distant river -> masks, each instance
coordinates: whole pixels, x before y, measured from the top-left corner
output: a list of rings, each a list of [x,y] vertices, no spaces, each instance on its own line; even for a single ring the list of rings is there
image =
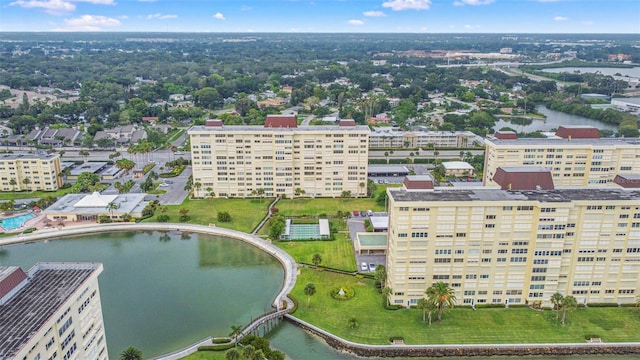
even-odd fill
[[[494,130],[499,130],[504,127],[509,127],[519,132],[550,131],[557,128],[561,125],[583,125],[592,126],[601,129],[607,129],[617,131],[617,126],[609,124],[596,120],[586,118],[581,116],[571,115],[549,109],[543,106],[540,106],[536,108],[538,112],[545,115],[547,119],[534,119],[522,125],[509,122],[507,118],[499,119],[494,127]]]
[[[555,68],[543,69],[544,72],[559,73],[565,72],[566,73],[572,73],[576,72],[585,73],[594,73],[598,72],[604,75],[614,76],[614,75],[619,73],[623,76],[627,76],[636,78],[640,78],[640,67],[626,68],[597,67],[563,67],[561,68]]]

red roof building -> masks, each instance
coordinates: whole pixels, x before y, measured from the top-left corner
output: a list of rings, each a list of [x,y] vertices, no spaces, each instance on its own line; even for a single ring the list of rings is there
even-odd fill
[[[618,175],[614,178],[614,182],[624,188],[640,188],[640,175],[624,174],[622,175]]]
[[[556,136],[567,139],[578,139],[593,138],[595,139],[600,138],[600,134],[597,128],[588,126],[560,126],[556,132]]]
[[[26,279],[27,277],[25,273],[20,267],[4,267],[0,268],[0,299],[1,299],[19,285],[22,281]]]
[[[410,175],[405,177],[403,183],[404,187],[408,190],[430,190],[434,189],[433,177],[429,175]]]
[[[267,115],[264,126],[266,128],[297,128],[297,120],[295,115]]]
[[[550,169],[539,167],[499,167],[496,172],[493,178],[493,181],[500,185],[502,190],[554,190],[554,185]]]
[[[219,127],[223,126],[223,124],[222,120],[216,119],[209,119],[205,121],[205,126],[215,126]]]
[[[513,139],[517,139],[518,138],[517,133],[516,133],[512,131],[497,131],[494,135],[495,138],[503,140]]]
[[[341,119],[339,123],[339,126],[355,126],[356,124],[355,120],[351,119]]]

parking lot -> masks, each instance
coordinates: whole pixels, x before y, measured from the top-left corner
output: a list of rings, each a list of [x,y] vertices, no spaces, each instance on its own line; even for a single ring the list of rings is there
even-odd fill
[[[356,260],[359,272],[366,273],[374,272],[376,265],[386,265],[386,255],[360,255],[356,254]],[[347,220],[347,224],[352,242],[352,244],[358,232],[366,232],[364,223],[368,216],[368,210],[363,211],[357,211],[357,216],[352,212],[351,217]],[[364,265],[362,264],[366,264],[366,270]],[[364,216],[361,214],[364,213]],[[373,266],[369,265],[373,264]]]

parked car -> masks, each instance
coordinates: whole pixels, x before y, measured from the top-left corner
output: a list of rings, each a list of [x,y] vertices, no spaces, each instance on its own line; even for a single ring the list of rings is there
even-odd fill
[[[369,271],[373,272],[373,270],[374,272],[376,268],[376,264],[374,263],[369,263]]]
[[[366,262],[362,262],[361,265],[361,270],[363,271],[367,271],[368,269],[367,263]]]

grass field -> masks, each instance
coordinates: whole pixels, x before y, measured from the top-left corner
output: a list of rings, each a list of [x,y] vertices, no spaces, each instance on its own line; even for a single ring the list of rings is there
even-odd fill
[[[279,210],[279,214],[285,216],[300,216],[305,215],[314,216],[322,214],[330,215],[334,215],[339,211],[345,212],[369,210],[378,211],[383,211],[384,207],[377,204],[374,199],[370,198],[306,198],[297,198],[295,199],[284,199],[279,201],[276,206]]]
[[[312,263],[312,257],[315,253],[320,254],[322,259],[321,266],[333,268],[348,271],[357,271],[357,269],[352,242],[343,234],[338,234],[335,241],[278,241],[273,243],[288,253],[298,262]]]
[[[292,294],[298,300],[299,306],[294,315],[343,338],[360,343],[387,344],[390,336],[402,336],[407,344],[504,343],[533,343],[584,342],[587,335],[596,335],[606,342],[619,342],[638,341],[640,330],[640,308],[592,308],[575,310],[567,314],[567,324],[563,327],[556,319],[555,311],[536,311],[524,308],[471,310],[467,308],[457,308],[443,314],[443,322],[430,325],[422,322],[422,311],[415,309],[383,310],[380,294],[374,289],[372,280],[310,269],[302,269]],[[342,301],[333,300],[329,294],[331,290],[341,285],[349,286],[355,289],[356,294],[353,299]],[[311,299],[311,308],[306,308],[307,298],[303,291],[307,283],[314,283],[317,291]],[[350,328],[347,321],[354,316],[358,324],[357,328]]]
[[[180,209],[184,208],[189,209],[188,215],[192,218],[188,223],[208,225],[212,223],[219,227],[228,228],[250,233],[266,215],[271,199],[187,199],[180,205],[173,205],[167,206],[167,210],[165,214],[169,216],[169,222],[179,222],[180,213]],[[217,214],[222,211],[228,211],[233,221],[225,223],[217,221]],[[144,221],[149,222],[153,222],[157,221],[157,216],[163,214],[159,209],[154,216]]]
[[[225,355],[226,351],[204,351],[200,352],[197,352],[188,356],[181,358],[181,360],[225,360]]]
[[[4,192],[0,193],[0,200],[22,199],[41,198],[50,196],[53,197],[61,197],[72,191],[70,187],[66,189],[60,189],[56,191],[34,191],[8,192]]]

